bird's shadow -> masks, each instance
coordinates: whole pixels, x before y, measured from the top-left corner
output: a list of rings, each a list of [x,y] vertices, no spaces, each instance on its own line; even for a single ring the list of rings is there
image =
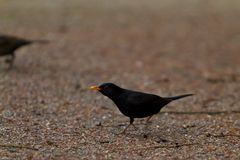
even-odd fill
[[[125,124],[120,124],[115,126],[111,126],[111,128],[109,131],[113,134],[118,137],[122,137],[133,138],[141,140],[153,140],[157,142],[158,143],[166,143],[171,141],[166,138],[170,136],[164,136],[168,134],[168,133],[164,131],[168,130],[168,128],[162,128],[160,127],[156,129],[152,129],[151,124],[152,126],[152,122],[147,122],[149,123],[137,123],[135,124],[137,128],[135,130],[135,128],[131,126],[126,132],[122,133],[125,128],[126,126],[127,128],[127,123]],[[109,125],[108,127],[110,127]]]

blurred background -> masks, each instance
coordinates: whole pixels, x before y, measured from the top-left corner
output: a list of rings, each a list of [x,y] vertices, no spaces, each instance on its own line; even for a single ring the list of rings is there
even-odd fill
[[[207,85],[203,81],[233,81],[239,78],[239,55],[240,27],[239,19],[240,13],[240,4],[238,0],[226,1],[222,0],[216,1],[185,0],[180,2],[175,0],[151,0],[147,1],[141,0],[128,1],[124,0],[118,1],[104,0],[100,2],[96,0],[89,1],[79,0],[54,0],[48,1],[24,0],[20,1],[12,0],[1,0],[0,11],[1,20],[0,33],[13,35],[30,39],[48,39],[52,43],[46,47],[36,46],[27,47],[18,51],[16,65],[21,72],[30,72],[32,77],[44,75],[48,78],[54,76],[59,77],[53,81],[71,81],[71,83],[81,83],[83,88],[87,85],[109,81],[115,82],[127,87],[152,90],[162,94],[184,90],[188,90],[201,93],[201,89]],[[218,91],[214,94],[226,94]]]
[[[149,92],[164,96],[168,96],[191,92],[198,94],[189,101],[185,100],[169,105],[163,111],[222,111],[239,110],[240,86],[240,0],[234,0],[229,1],[223,0],[123,0],[117,1],[107,0],[0,0],[0,34],[7,34],[29,39],[46,39],[50,41],[50,45],[42,46],[34,45],[17,50],[15,68],[8,73],[4,72],[4,63],[0,63],[0,112],[3,117],[15,120],[9,128],[9,122],[4,120],[2,125],[18,133],[13,133],[8,130],[4,131],[5,135],[12,136],[1,136],[2,142],[13,142],[37,144],[44,148],[45,140],[38,137],[38,132],[34,130],[24,139],[19,139],[19,135],[26,133],[20,126],[32,128],[37,123],[42,125],[38,128],[50,139],[53,133],[46,134],[50,131],[40,127],[45,125],[58,133],[59,129],[66,131],[72,131],[74,126],[78,126],[77,131],[87,133],[91,136],[100,135],[98,127],[91,133],[81,130],[83,126],[92,127],[101,122],[105,124],[112,123],[116,124],[127,121],[118,111],[109,100],[98,94],[87,91],[88,86],[105,82],[113,82],[127,88]],[[202,125],[207,129],[211,128],[212,132],[219,131],[228,132],[231,125],[221,121],[225,119],[239,129],[240,124],[238,116],[233,114],[228,116],[189,116],[176,117],[164,115],[155,117],[154,121],[167,129],[161,134],[167,136],[171,135],[170,139],[181,137],[178,127],[185,123],[191,122],[198,125]],[[55,141],[59,146],[51,151],[57,154],[60,147],[65,148],[75,142],[80,142],[72,137],[64,144],[59,142],[61,138],[56,136]],[[237,140],[232,143],[228,141],[224,149],[229,150],[229,155],[237,157]],[[167,155],[175,158],[188,152],[188,147],[183,151],[171,152]],[[113,144],[120,143],[124,146],[130,140],[118,138]],[[99,144],[100,150],[95,152],[101,155],[101,149],[106,151],[106,147]],[[134,144],[146,145],[137,137]],[[82,156],[87,156],[90,152],[77,152]],[[214,144],[217,149],[225,146],[219,144]],[[68,150],[63,154],[76,155]],[[191,136],[200,138],[195,131]],[[119,154],[124,156],[123,151],[119,151],[113,157]],[[155,140],[159,136],[155,134],[151,140]],[[199,153],[193,147],[193,155]],[[129,156],[133,154],[126,151],[125,156]],[[160,129],[152,128],[157,134]],[[154,156],[153,151],[146,155]],[[89,148],[95,148],[88,143]],[[204,137],[200,142],[205,143]],[[95,143],[96,138],[90,142]],[[155,153],[166,154],[159,151]],[[30,138],[33,134],[36,138]],[[176,125],[176,130],[172,129]],[[202,149],[207,152],[206,148]]]

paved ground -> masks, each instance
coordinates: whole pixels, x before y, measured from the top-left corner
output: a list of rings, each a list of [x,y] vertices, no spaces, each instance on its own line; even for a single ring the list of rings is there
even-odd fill
[[[39,1],[29,0],[13,1],[0,0],[0,33],[15,35],[32,39],[47,39],[52,42],[46,46],[35,45],[24,48],[18,51],[14,70],[6,73],[6,64],[0,63],[0,159],[120,159],[240,159],[240,84],[240,42],[240,4],[237,0],[229,2],[223,0],[215,1],[191,0],[177,1],[142,0],[100,1],[94,0],[90,2],[75,0],[45,0]],[[154,93],[163,96],[177,95],[184,93],[195,93],[197,96],[174,102],[163,109],[162,113],[153,117],[151,124],[145,125],[144,119],[136,121],[137,130],[130,128],[125,135],[118,134],[123,130],[128,121],[109,100],[99,94],[86,89],[91,85],[103,82],[113,82],[127,88]]]

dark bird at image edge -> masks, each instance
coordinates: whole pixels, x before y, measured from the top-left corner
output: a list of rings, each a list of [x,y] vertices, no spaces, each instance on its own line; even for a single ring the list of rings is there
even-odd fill
[[[9,63],[9,68],[12,68],[14,62],[15,56],[15,51],[20,48],[24,46],[29,45],[33,43],[39,43],[44,44],[49,42],[46,40],[29,40],[12,36],[6,35],[0,35],[0,56],[9,56],[10,58],[11,59],[7,59],[6,62]]]
[[[186,97],[194,95],[192,94],[185,94],[177,96],[171,97],[161,97],[157,95],[134,91],[122,88],[112,83],[104,83],[99,86],[91,86],[90,89],[92,90],[96,90],[100,92],[105,96],[106,96],[112,100],[116,105],[120,111],[121,113],[130,118],[130,122],[128,126],[124,129],[123,133],[127,130],[129,126],[133,125],[136,128],[133,124],[134,120],[134,118],[141,118],[148,117],[147,121],[149,121],[152,116],[160,112],[161,109],[169,103],[175,100],[177,100]]]

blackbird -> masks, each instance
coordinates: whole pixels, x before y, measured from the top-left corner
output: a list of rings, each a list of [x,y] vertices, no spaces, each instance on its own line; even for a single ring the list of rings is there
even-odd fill
[[[160,112],[160,111],[164,106],[173,101],[179,99],[190,96],[194,95],[192,94],[187,94],[171,97],[161,97],[157,95],[139,92],[138,91],[134,91],[122,88],[112,83],[104,83],[99,86],[91,86],[90,89],[92,90],[96,90],[100,92],[105,96],[106,96],[112,100],[116,105],[120,111],[121,113],[130,118],[130,122],[128,126],[124,129],[123,133],[127,130],[129,126],[133,125],[136,128],[133,124],[134,120],[134,118],[139,118],[150,117],[146,120],[149,121],[152,116]]]
[[[19,38],[12,36],[4,35],[0,35],[0,56],[10,56],[10,59],[7,59],[6,62],[9,63],[9,68],[12,68],[15,57],[15,50],[23,46],[29,45],[33,43],[46,43],[49,41],[43,40],[30,40]]]

